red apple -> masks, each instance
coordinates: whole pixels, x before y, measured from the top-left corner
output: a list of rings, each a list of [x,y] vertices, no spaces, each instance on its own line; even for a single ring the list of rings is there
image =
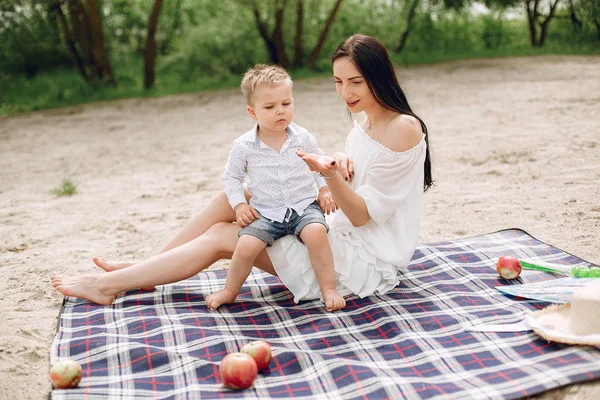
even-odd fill
[[[521,272],[522,268],[520,262],[515,257],[509,256],[502,256],[498,259],[497,266],[497,271],[499,275],[506,279],[514,279],[518,278]]]
[[[65,389],[75,387],[79,384],[82,376],[82,367],[76,360],[63,360],[55,363],[51,366],[49,376],[55,388],[60,389]]]
[[[261,371],[268,367],[272,357],[271,354],[271,349],[269,344],[261,340],[251,342],[243,346],[240,351],[249,355],[253,358],[257,365],[259,371]]]
[[[225,387],[238,390],[250,387],[253,383],[258,373],[258,369],[256,363],[252,357],[247,354],[237,352],[239,353],[231,353],[224,357],[221,362],[219,370],[222,383]]]

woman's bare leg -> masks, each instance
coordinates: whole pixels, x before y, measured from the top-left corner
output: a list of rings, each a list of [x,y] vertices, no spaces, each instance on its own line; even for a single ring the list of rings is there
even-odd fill
[[[163,253],[199,237],[205,233],[214,225],[221,222],[234,222],[236,218],[234,210],[232,209],[224,192],[220,192],[212,198],[205,208],[198,213],[161,249],[160,253]],[[246,194],[249,199],[249,193],[246,193]]]
[[[211,199],[207,206],[196,215],[162,248],[158,254],[163,253],[188,242],[204,234],[214,225],[220,222],[231,222],[235,221],[235,213],[231,207],[224,192],[219,192],[216,196]],[[139,261],[114,261],[96,257],[92,260],[97,266],[108,272],[128,267]],[[250,194],[246,190],[246,198],[250,199]]]
[[[221,259],[231,257],[238,241],[237,233],[240,228],[236,224],[228,223],[220,223],[215,225],[205,234],[184,244],[131,266],[103,274],[78,276],[72,277],[52,276],[51,280],[54,287],[64,295],[78,297],[100,304],[111,304],[120,292],[133,289],[171,283],[191,277]],[[277,275],[267,254],[264,249],[256,259],[255,265],[266,272]]]

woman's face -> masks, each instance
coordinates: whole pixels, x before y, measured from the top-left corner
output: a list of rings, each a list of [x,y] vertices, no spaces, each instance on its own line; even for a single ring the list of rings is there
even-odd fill
[[[352,113],[358,113],[362,111],[368,110],[378,105],[373,97],[365,80],[356,67],[346,56],[335,60],[333,64],[333,72],[336,90],[341,99],[345,102]]]

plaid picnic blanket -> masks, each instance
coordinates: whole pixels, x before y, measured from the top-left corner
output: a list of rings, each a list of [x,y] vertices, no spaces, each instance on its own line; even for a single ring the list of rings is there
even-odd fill
[[[61,312],[58,331],[51,349],[51,363],[60,358],[73,358],[83,366],[83,379],[77,388],[52,391],[52,399],[159,398],[195,399],[232,398],[316,398],[351,399],[424,398],[513,398],[531,395],[553,388],[600,377],[600,348],[547,343],[532,332],[497,333],[468,331],[464,326],[482,323],[517,322],[528,312],[549,304],[505,296],[493,287],[556,278],[551,274],[535,271],[524,271],[518,281],[509,282],[499,277],[494,268],[500,254],[565,264],[590,264],[533,238],[523,231],[512,229],[471,238],[419,245],[409,267],[402,273],[400,286],[385,295],[347,298],[347,307],[339,312],[327,313],[320,301],[293,303],[291,294],[277,278],[257,270],[253,271],[236,303],[210,313],[206,307],[203,296],[224,286],[226,271],[208,271],[182,282],[157,288],[154,292],[130,291],[106,308],[67,296]],[[237,351],[246,343],[258,338],[272,345],[274,357],[268,369],[260,374],[251,388],[244,391],[232,391],[221,386],[218,370],[220,362],[227,353]]]

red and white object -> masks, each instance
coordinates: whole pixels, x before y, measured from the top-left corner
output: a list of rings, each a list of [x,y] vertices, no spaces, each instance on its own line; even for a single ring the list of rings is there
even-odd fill
[[[251,356],[257,364],[258,371],[261,371],[267,368],[272,358],[270,344],[260,340],[251,342],[243,346],[240,351]]]
[[[81,380],[82,374],[82,367],[76,360],[63,360],[55,363],[51,366],[49,374],[51,381],[55,388],[62,389],[72,388],[77,386]]]
[[[231,353],[224,357],[219,368],[220,377],[222,382],[225,387],[236,390],[246,389],[252,385],[258,373],[258,368],[256,363],[252,357],[244,353],[238,352],[236,353]]]
[[[506,279],[514,279],[518,278],[522,270],[522,266],[517,258],[510,256],[501,256],[498,260],[496,269],[500,276]]]

